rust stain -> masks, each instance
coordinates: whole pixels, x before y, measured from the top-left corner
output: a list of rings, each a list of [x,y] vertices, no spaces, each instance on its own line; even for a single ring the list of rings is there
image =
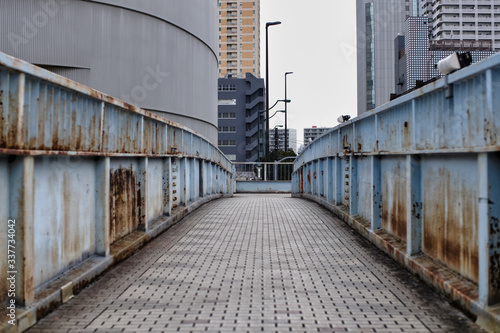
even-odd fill
[[[452,173],[444,168],[439,168],[437,174],[440,181],[436,182],[434,177],[428,177],[425,181],[426,195],[424,199],[424,250],[427,255],[473,281],[477,283],[479,274],[478,259],[478,247],[477,240],[478,228],[476,200],[474,191],[468,188],[464,181],[466,177],[466,171]]]
[[[122,168],[110,171],[110,242],[112,243],[124,236],[137,229],[138,223],[138,210],[137,175],[130,166],[128,169]]]
[[[497,240],[495,245],[495,241],[491,242],[490,249],[489,260],[490,262],[489,279],[491,282],[491,286],[494,291],[496,295],[500,295],[500,223],[499,218],[491,216],[490,221],[490,236],[493,240]]]
[[[310,185],[311,183],[311,170],[309,170],[307,176],[307,181]]]
[[[299,193],[303,193],[304,192],[303,187],[304,187],[303,180],[304,182],[303,172],[303,168],[300,168],[299,173],[298,171],[299,181]]]
[[[384,229],[397,238],[405,241],[407,236],[406,223],[406,183],[405,170],[401,170],[399,163],[396,167],[389,171],[385,172],[383,176],[382,193],[385,193],[382,197],[382,224]]]
[[[410,147],[412,143],[411,134],[411,130],[407,121],[404,122],[403,131],[403,140],[402,144],[404,148],[408,148]]]
[[[351,151],[351,144],[349,142],[347,132],[343,137],[343,153],[345,154],[349,154]]]
[[[7,139],[5,135],[8,133],[3,133],[3,129],[5,128],[7,122],[6,121],[4,113],[4,108],[3,101],[4,91],[2,90],[0,90],[0,129],[2,129],[2,132],[0,136],[0,147],[6,147],[7,145]]]
[[[6,147],[17,149],[22,148],[19,144],[18,140],[18,136],[22,138],[22,133],[23,129],[21,127],[21,133],[18,133],[17,124],[19,122],[25,126],[23,119],[19,119],[20,115],[17,111],[13,116],[9,111],[9,115],[5,122],[11,125],[8,128],[8,134],[6,140]],[[8,107],[12,110],[17,110],[19,107],[19,102],[15,93],[17,92],[9,91],[9,103]]]

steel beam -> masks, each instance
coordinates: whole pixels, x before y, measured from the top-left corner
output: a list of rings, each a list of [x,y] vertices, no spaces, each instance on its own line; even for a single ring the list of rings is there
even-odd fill
[[[407,221],[407,251],[408,255],[414,255],[422,252],[423,215],[423,203],[421,191],[421,176],[420,157],[413,155],[406,155],[406,186],[407,184],[406,195]]]
[[[487,306],[500,303],[500,204],[499,200],[500,196],[500,158],[498,154],[480,153],[478,157],[478,162],[479,182],[478,186],[479,200],[479,296],[479,301]]]

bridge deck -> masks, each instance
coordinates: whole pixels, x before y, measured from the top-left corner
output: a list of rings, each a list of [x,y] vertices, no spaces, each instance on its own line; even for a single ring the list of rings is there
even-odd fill
[[[284,195],[237,195],[232,198],[214,201],[198,209],[132,257],[110,271],[98,281],[31,328],[28,332],[168,332],[179,331],[242,332],[246,331],[351,332],[482,332],[470,320],[402,269],[324,209],[314,203]]]

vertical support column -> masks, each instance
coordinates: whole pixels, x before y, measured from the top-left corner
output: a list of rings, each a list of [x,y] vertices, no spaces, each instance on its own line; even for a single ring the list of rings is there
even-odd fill
[[[219,176],[219,171],[217,163],[216,165],[215,163],[213,167],[214,171],[214,193],[216,194],[220,193],[219,182],[220,181]]]
[[[180,195],[181,179],[181,175],[180,171],[181,167],[181,163],[179,159],[175,157],[170,157],[170,163],[171,167],[170,169],[171,173],[170,178],[171,176],[171,191],[170,189],[171,197],[171,201],[172,203],[171,208],[173,209],[177,207],[181,204]]]
[[[370,155],[371,171],[371,181],[372,185],[371,190],[371,219],[371,230],[376,230],[381,229],[382,225],[382,189],[381,180],[382,176],[381,171],[381,160],[379,156]]]
[[[314,161],[312,161],[308,166],[309,170],[308,174],[310,174],[310,184],[309,193],[310,191],[311,195],[315,195],[315,190],[316,192],[315,185],[316,187],[315,176],[315,172],[316,166]]]
[[[500,159],[496,153],[481,153],[478,155],[479,195],[479,233],[478,237],[479,251],[479,301],[488,306],[496,304],[500,302],[500,204]]]
[[[218,192],[219,194],[223,193],[223,175],[221,167],[218,164],[217,167],[217,172],[218,188]]]
[[[8,277],[15,275],[16,295],[16,305],[26,307],[33,303],[34,299],[34,263],[35,249],[34,226],[34,156],[25,156],[23,157],[17,157],[11,166],[10,187],[12,194],[10,198],[10,218],[9,225],[15,227],[15,267],[8,264]]]
[[[213,188],[214,180],[215,175],[214,177],[213,167],[213,163],[209,162],[208,167],[208,174],[207,178],[209,183],[209,195],[214,194],[214,186]]]
[[[178,189],[180,205],[188,206],[187,205],[187,193],[188,191],[186,182],[187,178],[187,159],[188,158],[184,157],[179,160],[178,175],[179,173],[179,185]]]
[[[318,162],[318,168],[317,172],[318,180],[318,193],[320,197],[324,197],[325,194],[324,189],[324,172],[325,172],[324,168],[325,166],[324,159],[319,159]]]
[[[108,256],[110,253],[110,234],[109,236],[110,228],[110,157],[101,157],[96,162],[96,177],[95,216],[95,232],[96,254],[103,256]]]
[[[422,245],[423,225],[422,221],[423,217],[422,212],[423,205],[421,195],[421,173],[420,156],[408,155],[406,157],[406,167],[407,173],[406,177],[407,189],[407,199],[406,203],[407,209],[407,255],[414,255],[422,252]]]
[[[149,232],[148,231],[149,218],[148,213],[148,160],[147,156],[139,159],[138,168],[138,174],[137,193],[139,202],[138,207],[138,219],[139,217],[138,229],[145,232]]]
[[[173,204],[172,195],[172,187],[173,189],[172,182],[173,182],[172,175],[172,171],[171,158],[167,157],[163,159],[163,175],[162,179],[163,183],[162,187],[163,197],[163,214],[171,217]]]
[[[310,163],[304,165],[304,174],[305,180],[304,185],[304,193],[311,194],[311,184],[312,180],[311,165]]]
[[[214,163],[212,163],[211,167],[212,173],[211,177],[212,187],[212,194],[216,194],[218,192],[217,183],[218,185],[217,165]]]
[[[189,165],[187,176],[187,180],[189,184],[189,200],[187,201],[193,202],[195,198],[195,189],[199,181],[199,176],[196,172],[195,159],[193,158],[189,158],[188,161],[189,161],[188,165]]]
[[[196,161],[198,168],[197,172],[199,176],[198,189],[198,196],[200,197],[204,197],[205,195],[205,187],[206,189],[205,182],[204,167],[205,165],[203,160],[199,159],[196,160]]]
[[[349,171],[349,190],[350,194],[349,199],[349,209],[350,215],[358,215],[358,187],[357,172],[358,174],[357,167],[357,159],[354,155],[349,157],[350,162]]]
[[[344,186],[344,182],[342,174],[342,159],[338,156],[336,156],[334,160],[334,194],[333,192],[334,197],[335,205],[341,205],[342,203],[342,199]]]
[[[327,187],[326,191],[327,201],[330,202],[334,201],[335,199],[334,195],[335,191],[335,159],[331,157],[329,157],[326,162],[327,164],[326,168],[327,170],[325,175],[326,181],[326,187]]]
[[[316,184],[316,195],[319,197],[321,197],[321,183],[322,179],[321,175],[322,165],[322,161],[321,159],[317,159],[316,162],[316,180],[315,178]]]

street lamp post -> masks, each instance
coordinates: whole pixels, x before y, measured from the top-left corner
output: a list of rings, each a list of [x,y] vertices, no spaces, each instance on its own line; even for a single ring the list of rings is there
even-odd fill
[[[285,153],[288,149],[288,141],[287,122],[287,104],[289,103],[285,103],[285,137],[284,135],[285,141]],[[292,72],[286,72],[285,75],[285,100],[287,100],[287,75],[292,74],[294,73]]]
[[[269,56],[268,33],[268,27],[270,26],[277,25],[281,24],[280,20],[275,22],[267,22],[266,25],[266,133],[265,131],[266,138],[266,142],[265,147],[266,151],[265,153],[266,161],[270,160],[269,159],[269,124],[268,120],[269,116],[269,90],[270,86],[269,81]]]
[[[260,142],[261,136],[261,117],[264,113],[268,115],[269,115],[269,111],[275,107],[279,102],[289,103],[292,100],[277,100],[270,108],[263,110],[259,110],[258,113],[258,161],[261,162],[260,150],[261,140]],[[274,117],[278,112],[286,112],[283,110],[278,110],[271,116],[263,120],[267,122],[268,122],[270,118]],[[265,156],[266,156],[267,159],[267,153]],[[266,138],[269,139],[269,138],[270,137]]]

